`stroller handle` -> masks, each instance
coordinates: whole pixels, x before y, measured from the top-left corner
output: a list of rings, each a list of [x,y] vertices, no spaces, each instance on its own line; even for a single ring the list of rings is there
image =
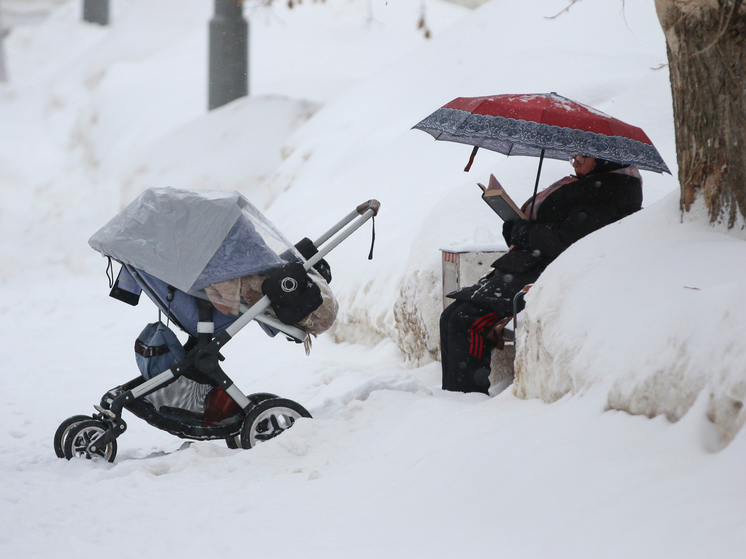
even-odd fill
[[[371,199],[364,203],[359,205],[356,209],[357,213],[363,215],[368,209],[372,209],[374,212],[373,216],[376,216],[380,208],[380,202],[374,199]]]
[[[360,227],[369,219],[375,216],[380,208],[380,203],[376,200],[372,199],[359,206],[323,235],[315,243],[319,251],[311,258],[304,263],[304,269],[308,270]],[[269,298],[265,295],[242,315],[226,328],[224,332],[231,338],[252,320],[270,306]],[[343,231],[337,235],[345,226],[349,226]],[[319,246],[327,242],[323,248]],[[356,219],[355,223],[350,223]]]
[[[359,206],[323,235],[316,240],[314,244],[318,248],[318,252],[304,264],[304,268],[308,271],[312,267],[361,226],[369,219],[377,214],[380,208],[380,204],[377,200],[371,199]],[[337,236],[333,236],[357,218],[358,220]],[[328,242],[331,237],[334,237],[331,241],[322,248],[321,245]]]
[[[325,233],[316,240],[313,244],[319,249],[326,242],[344,227],[354,219],[359,216],[363,216],[366,219],[362,222],[367,221],[368,217],[376,216],[380,208],[380,204],[375,198],[361,204]],[[372,216],[365,217],[366,211],[372,210]]]

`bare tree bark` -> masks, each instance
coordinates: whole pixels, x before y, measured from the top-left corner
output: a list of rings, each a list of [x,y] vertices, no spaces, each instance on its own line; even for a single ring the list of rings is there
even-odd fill
[[[689,211],[695,199],[702,193],[708,208],[711,222],[723,222],[731,229],[746,212],[746,6],[742,0],[655,0],[658,17],[666,37],[673,100],[682,212]]]

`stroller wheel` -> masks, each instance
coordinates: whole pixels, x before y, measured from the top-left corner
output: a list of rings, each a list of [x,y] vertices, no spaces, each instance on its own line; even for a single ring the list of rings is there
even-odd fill
[[[245,420],[241,432],[241,446],[246,449],[252,448],[261,442],[274,438],[293,425],[296,420],[302,417],[311,418],[311,414],[302,406],[296,402],[288,399],[276,398],[262,401],[250,411]]]
[[[74,424],[87,420],[91,420],[92,416],[80,415],[76,415],[68,418],[61,423],[54,435],[54,443],[53,443],[55,452],[58,458],[65,458],[64,447],[65,441],[70,429]]]
[[[254,393],[247,396],[252,403],[256,405],[266,400],[271,399],[277,399],[280,397],[271,393]]]
[[[280,397],[271,393],[255,393],[248,395],[249,400],[255,405],[256,405],[266,400],[273,399],[277,399]],[[228,437],[225,439],[227,447],[231,449],[237,449],[241,448],[241,435],[240,433],[236,435]]]
[[[65,457],[69,460],[75,457],[80,457],[88,459],[98,459],[102,458],[112,463],[116,457],[117,449],[116,439],[112,441],[103,448],[88,449],[91,443],[96,441],[107,430],[107,426],[103,422],[96,420],[90,419],[85,421],[81,421],[71,426],[65,439],[64,446],[64,451]]]

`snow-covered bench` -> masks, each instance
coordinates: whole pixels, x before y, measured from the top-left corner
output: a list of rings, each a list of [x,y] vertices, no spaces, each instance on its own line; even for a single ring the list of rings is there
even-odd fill
[[[489,245],[460,245],[453,247],[441,248],[442,258],[443,305],[444,310],[454,300],[446,298],[446,294],[458,289],[474,284],[483,276],[489,272],[491,263],[503,255],[505,251]]]

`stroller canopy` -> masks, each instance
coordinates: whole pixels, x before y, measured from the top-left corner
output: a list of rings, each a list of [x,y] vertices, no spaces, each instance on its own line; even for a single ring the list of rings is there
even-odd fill
[[[303,259],[291,243],[244,197],[237,192],[184,190],[167,187],[148,189],[112,219],[90,238],[89,245],[99,252],[120,262],[142,270],[184,292],[193,292],[212,284],[244,276],[264,273],[287,262]]]

